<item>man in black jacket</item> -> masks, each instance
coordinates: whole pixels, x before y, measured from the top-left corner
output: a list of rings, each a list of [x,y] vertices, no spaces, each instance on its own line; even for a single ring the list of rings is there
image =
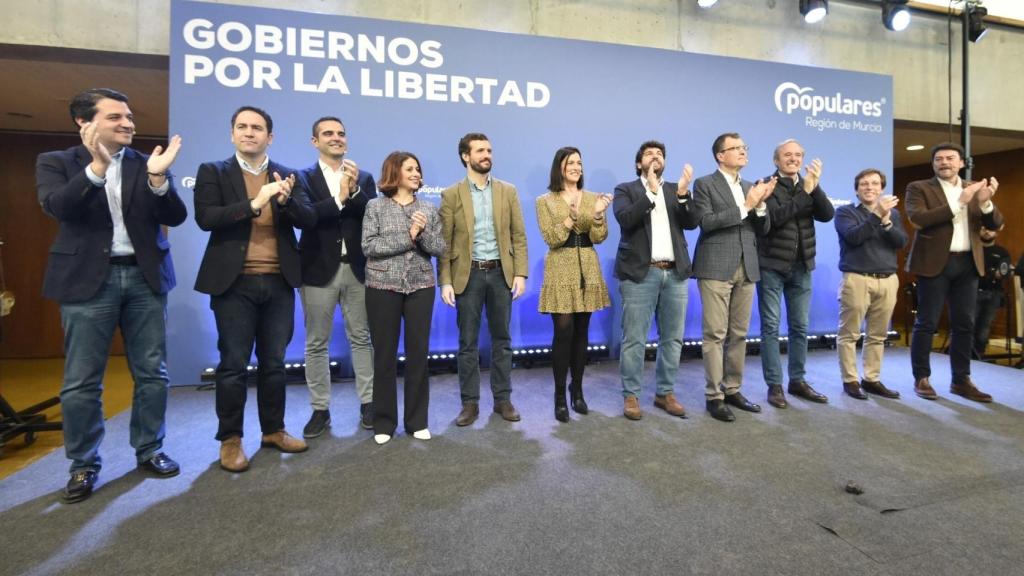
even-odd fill
[[[782,389],[782,375],[779,340],[781,301],[785,298],[788,326],[788,392],[814,402],[827,403],[827,398],[813,389],[805,379],[805,367],[813,269],[815,265],[815,222],[830,222],[834,216],[834,208],[820,185],[822,163],[817,158],[806,167],[806,175],[801,178],[800,171],[804,166],[804,149],[795,139],[782,141],[775,149],[773,159],[777,169],[773,176],[778,179],[775,191],[766,203],[772,225],[768,233],[761,237],[758,248],[761,276],[757,286],[761,329],[761,356],[764,379],[768,387],[768,403],[777,408],[786,408],[788,404]]]
[[[303,233],[300,242],[302,269],[302,299],[305,323],[305,372],[313,412],[303,431],[304,438],[320,436],[331,423],[329,408],[331,388],[329,350],[335,309],[341,304],[360,404],[360,424],[365,429],[373,429],[372,392],[373,370],[373,352],[367,320],[364,285],[366,260],[361,247],[363,215],[368,201],[376,196],[376,187],[372,176],[345,157],[348,147],[346,128],[337,117],[322,117],[313,124],[312,144],[320,152],[318,161],[301,172],[300,178],[317,215],[316,227]]]
[[[216,370],[216,411],[220,422],[216,438],[221,441],[220,464],[223,469],[237,473],[248,469],[248,460],[241,446],[248,365],[255,343],[258,364],[257,397],[263,444],[287,453],[307,450],[307,443],[288,434],[284,429],[285,389],[284,353],[294,331],[294,289],[301,285],[299,254],[293,227],[311,228],[317,220],[305,193],[292,170],[269,160],[266,150],[273,140],[273,123],[269,114],[258,108],[243,105],[231,118],[231,140],[237,152],[226,160],[202,164],[198,170],[194,194],[196,220],[200,228],[211,233],[194,289],[209,294],[217,326],[220,361]]]
[[[179,465],[161,451],[165,430],[168,377],[166,369],[166,299],[176,282],[168,242],[161,227],[180,225],[188,215],[168,172],[180,148],[181,138],[174,136],[165,150],[159,145],[149,157],[129,147],[136,129],[126,95],[104,88],[87,90],[72,98],[70,116],[79,128],[82,145],[39,155],[36,168],[38,198],[44,212],[59,222],[58,234],[51,248],[44,280],[43,295],[60,303],[66,357],[61,397],[66,457],[72,460],[71,477],[62,496],[69,503],[90,497],[102,463],[98,450],[104,434],[102,382],[114,329],[120,326],[134,385],[130,437],[139,467],[164,478],[179,474]]]
[[[984,358],[991,331],[991,326],[998,309],[1003,308],[1006,304],[1006,297],[1003,282],[1010,274],[1011,257],[1007,249],[994,243],[998,232],[982,227],[979,234],[983,245],[985,266],[985,275],[979,280],[976,305],[974,335],[974,356],[979,359]]]

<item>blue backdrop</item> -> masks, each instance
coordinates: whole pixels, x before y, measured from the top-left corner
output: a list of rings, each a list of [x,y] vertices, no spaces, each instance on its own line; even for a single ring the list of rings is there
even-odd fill
[[[268,154],[296,170],[313,164],[317,153],[310,143],[312,121],[327,114],[342,117],[349,135],[350,157],[377,177],[383,157],[396,148],[414,151],[422,161],[426,195],[438,202],[440,190],[466,176],[457,154],[457,142],[465,132],[485,132],[494,146],[494,175],[518,186],[529,238],[530,272],[527,293],[513,306],[513,347],[548,345],[552,334],[550,318],[536,312],[546,247],[537,229],[533,199],[544,193],[554,150],[568,144],[582,149],[588,190],[611,193],[617,183],[635,179],[633,160],[638,144],[652,138],[667,144],[666,178],[675,181],[687,161],[699,176],[715,170],[710,144],[720,132],[739,131],[750,148],[751,162],[742,175],[751,181],[771,174],[773,146],[785,138],[797,138],[809,157],[824,160],[823,187],[836,204],[854,199],[852,176],[869,165],[891,174],[892,148],[891,78],[886,76],[592,42],[176,0],[172,5],[170,65],[170,134],[181,134],[185,143],[172,171],[192,215],[190,185],[200,163],[231,156],[230,115],[240,104],[264,107],[274,118],[274,142]],[[174,384],[196,383],[202,370],[217,364],[216,329],[208,297],[191,290],[208,237],[191,219],[170,233],[179,285],[169,296],[169,366]],[[815,333],[834,332],[837,326],[838,244],[832,223],[818,225],[818,251],[810,329]],[[617,355],[621,304],[612,271],[618,230],[613,222],[608,239],[598,249],[614,306],[593,315],[590,342],[609,345]],[[449,351],[458,348],[454,312],[437,301],[431,336],[432,351]],[[686,338],[699,339],[701,310],[696,283],[691,281]],[[288,360],[302,360],[304,335],[301,308],[297,302],[294,339],[288,349]],[[348,351],[339,314],[331,353],[347,364]],[[759,327],[755,305],[750,334],[757,335]],[[691,253],[697,237],[696,231],[687,234]]]

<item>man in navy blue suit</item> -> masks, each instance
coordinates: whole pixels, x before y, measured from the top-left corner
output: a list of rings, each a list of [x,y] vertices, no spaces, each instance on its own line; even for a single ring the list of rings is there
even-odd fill
[[[319,152],[318,161],[299,174],[317,217],[316,227],[303,233],[300,242],[302,273],[301,295],[306,329],[305,352],[305,371],[313,414],[302,432],[305,438],[319,437],[331,423],[329,408],[331,388],[329,350],[335,309],[341,304],[360,404],[360,424],[365,429],[373,429],[372,389],[373,373],[373,351],[370,339],[365,300],[365,257],[361,248],[363,215],[368,201],[376,196],[376,186],[373,177],[345,155],[349,148],[345,125],[337,117],[322,117],[312,124],[312,144]]]
[[[692,166],[685,164],[678,184],[663,180],[665,165],[665,145],[656,141],[647,141],[640,145],[635,157],[636,180],[619,184],[614,190],[613,211],[621,229],[614,269],[623,303],[620,363],[624,402],[623,415],[630,420],[638,420],[643,416],[638,399],[641,389],[645,349],[652,318],[656,318],[659,336],[657,357],[655,406],[676,417],[685,417],[685,409],[673,392],[680,359],[688,297],[688,282],[692,270],[684,229],[696,229],[700,215],[694,208],[688,188],[693,174]]]
[[[196,291],[209,294],[217,327],[220,358],[216,372],[216,407],[219,423],[216,439],[221,442],[220,467],[231,472],[245,472],[250,465],[241,444],[247,394],[248,364],[255,346],[257,361],[257,402],[263,445],[288,453],[306,451],[307,443],[290,435],[284,426],[286,373],[283,359],[294,328],[294,290],[302,283],[299,253],[293,227],[312,228],[316,218],[300,182],[291,169],[270,160],[267,151],[273,140],[273,120],[265,110],[243,105],[231,117],[231,141],[236,150],[227,160],[204,163],[198,169],[194,194],[195,218],[200,228],[211,233],[195,284]]]
[[[104,88],[84,91],[71,99],[70,114],[80,133],[82,145],[39,155],[36,168],[38,198],[44,212],[59,221],[58,235],[51,248],[44,280],[43,295],[60,303],[66,358],[61,396],[65,453],[71,461],[71,477],[62,495],[67,502],[78,502],[91,496],[102,462],[98,449],[104,434],[102,380],[114,331],[120,327],[135,388],[129,434],[139,467],[163,478],[179,474],[179,465],[161,451],[165,430],[168,378],[166,367],[166,296],[176,283],[168,243],[161,226],[179,226],[188,216],[168,171],[182,145],[180,137],[172,137],[166,149],[158,145],[149,157],[129,147],[136,131],[126,95]]]

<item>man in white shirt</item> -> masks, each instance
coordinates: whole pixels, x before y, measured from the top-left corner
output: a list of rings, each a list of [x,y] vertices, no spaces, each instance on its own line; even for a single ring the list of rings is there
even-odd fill
[[[954,143],[941,143],[932,148],[932,165],[935,177],[910,183],[907,188],[906,205],[908,219],[916,231],[906,269],[917,276],[917,314],[911,340],[911,360],[917,396],[927,399],[936,399],[937,395],[929,381],[932,344],[944,303],[950,301],[950,320],[951,342],[949,354],[952,374],[950,392],[978,402],[991,402],[991,396],[978,389],[970,379],[970,356],[972,348],[975,308],[979,278],[984,275],[984,256],[980,238],[980,228],[997,229],[1003,224],[1002,216],[992,201],[999,184],[995,178],[988,178],[975,182],[963,182],[958,173],[965,165],[963,148]]]
[[[694,254],[694,276],[698,278],[703,310],[703,340],[702,349],[706,378],[706,408],[712,417],[723,422],[732,422],[735,418],[726,403],[746,412],[761,412],[760,406],[750,402],[740,393],[746,350],[745,341],[749,325],[755,284],[760,278],[756,236],[768,234],[771,222],[764,200],[774,192],[776,177],[754,184],[741,178],[740,171],[748,163],[748,148],[738,133],[724,133],[714,140],[712,151],[718,165],[718,170],[697,180],[694,186],[694,201],[700,217],[700,233]]]
[[[318,161],[299,174],[317,217],[316,227],[303,232],[299,245],[302,268],[302,287],[300,291],[305,321],[305,375],[310,394],[312,414],[303,431],[304,438],[319,437],[331,423],[330,411],[331,381],[329,351],[335,308],[341,306],[360,406],[360,424],[365,430],[373,427],[372,391],[373,371],[373,351],[370,339],[365,300],[365,257],[361,249],[363,215],[368,201],[377,196],[374,178],[346,156],[348,149],[348,136],[345,125],[337,117],[322,117],[314,122],[311,144],[319,151]]]

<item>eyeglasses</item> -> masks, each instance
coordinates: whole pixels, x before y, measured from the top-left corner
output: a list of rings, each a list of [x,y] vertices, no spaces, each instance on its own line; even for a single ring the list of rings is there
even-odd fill
[[[742,145],[738,146],[734,146],[720,150],[720,153],[725,153],[733,151],[741,151],[746,152],[750,149],[748,145]]]

